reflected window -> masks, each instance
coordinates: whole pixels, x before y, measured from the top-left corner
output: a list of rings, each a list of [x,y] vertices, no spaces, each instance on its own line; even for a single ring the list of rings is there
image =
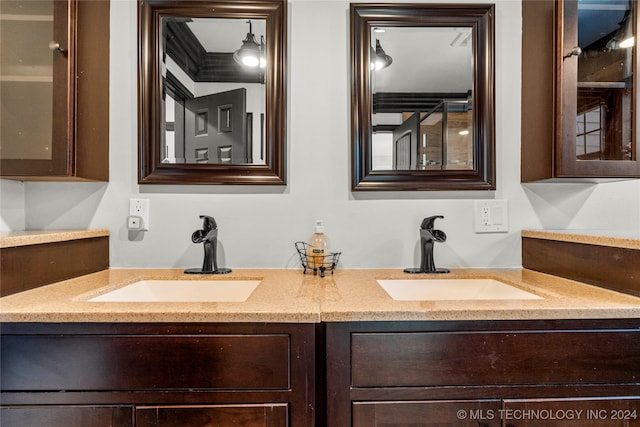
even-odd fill
[[[599,106],[577,116],[577,133],[576,154],[579,159],[587,159],[591,155],[595,154],[599,158],[602,133],[601,131],[602,123],[601,117],[603,112],[601,107]]]

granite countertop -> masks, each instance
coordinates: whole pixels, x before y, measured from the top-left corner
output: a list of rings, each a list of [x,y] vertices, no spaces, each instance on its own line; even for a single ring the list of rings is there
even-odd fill
[[[110,269],[8,296],[0,299],[0,322],[286,322],[315,323],[323,321],[476,320],[576,319],[585,318],[640,318],[640,298],[525,269],[454,269],[449,275],[437,275],[437,279],[464,278],[495,278],[544,298],[535,300],[495,300],[395,301],[377,284],[376,279],[414,279],[435,277],[427,275],[406,275],[400,269],[340,270],[324,278],[308,274],[304,275],[301,270],[234,270],[230,275],[212,276],[184,275],[181,269]],[[245,302],[150,302],[87,302],[90,298],[143,279],[223,280],[260,279],[261,283]]]
[[[109,230],[103,229],[98,229],[94,230],[38,230],[16,231],[5,233],[0,233],[0,248],[4,248],[51,243],[80,239],[109,236]]]
[[[521,235],[524,237],[558,241],[615,247],[640,250],[640,236],[633,233],[621,234],[623,233],[613,234],[609,231],[603,230],[522,230]]]

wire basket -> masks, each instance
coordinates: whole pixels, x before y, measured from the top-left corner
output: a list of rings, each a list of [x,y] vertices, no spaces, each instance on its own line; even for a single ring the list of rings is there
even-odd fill
[[[313,271],[314,275],[320,274],[320,277],[325,277],[325,272],[329,272],[333,273],[337,265],[341,252],[330,253],[326,255],[319,256],[311,253],[311,246],[307,243],[299,241],[295,243],[296,248],[300,257],[304,270],[303,274],[306,274],[307,270]]]

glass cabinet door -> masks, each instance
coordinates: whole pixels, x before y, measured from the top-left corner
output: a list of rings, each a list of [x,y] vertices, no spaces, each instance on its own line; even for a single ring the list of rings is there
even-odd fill
[[[634,36],[637,30],[637,5],[635,1],[623,0],[567,0],[557,3],[558,21],[557,53],[558,77],[556,143],[556,172],[556,176],[591,176],[606,177],[639,175],[637,131],[637,50]]]
[[[46,0],[1,0],[0,5],[0,91],[1,97],[0,132],[0,149],[1,171],[3,176],[20,175],[64,175],[69,173],[68,152],[72,149],[73,133],[73,90],[69,83],[73,81],[73,37],[69,23],[75,9],[72,1]]]

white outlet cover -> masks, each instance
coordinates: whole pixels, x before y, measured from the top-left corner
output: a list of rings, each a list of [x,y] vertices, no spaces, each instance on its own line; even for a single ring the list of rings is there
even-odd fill
[[[494,200],[476,200],[474,203],[474,213],[475,233],[497,233],[508,232],[508,207],[507,200],[499,199]]]
[[[149,199],[141,199],[131,198],[129,206],[129,216],[136,216],[141,218],[141,226],[139,230],[149,230]]]

